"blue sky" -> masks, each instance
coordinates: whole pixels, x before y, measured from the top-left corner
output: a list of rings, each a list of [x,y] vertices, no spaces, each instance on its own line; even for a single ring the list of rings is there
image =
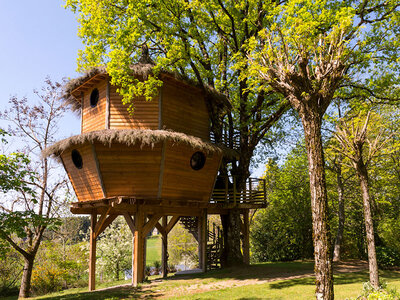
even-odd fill
[[[39,89],[43,85],[44,79],[48,76],[56,81],[66,77],[76,77],[76,60],[78,49],[83,47],[77,35],[78,24],[73,13],[63,8],[64,1],[58,0],[0,0],[0,26],[1,30],[0,47],[0,109],[4,110],[11,95],[16,95],[20,97],[27,96],[30,101],[38,101],[32,92],[35,88]],[[66,137],[79,132],[80,123],[78,118],[70,114],[63,123],[69,126],[62,126],[61,136]],[[1,122],[0,126],[5,126]]]
[[[0,47],[0,111],[7,107],[10,96],[15,95],[22,97],[26,96],[32,103],[40,101],[33,93],[33,89],[39,89],[47,76],[56,81],[60,80],[64,77],[74,78],[79,75],[76,71],[76,60],[78,49],[82,49],[82,43],[77,36],[78,24],[74,14],[70,11],[63,8],[64,0],[0,0],[0,26],[1,30]],[[80,133],[80,120],[72,113],[68,113],[60,125],[60,139]],[[262,175],[263,165],[254,171],[257,176]],[[0,127],[6,128],[7,124],[0,120]]]

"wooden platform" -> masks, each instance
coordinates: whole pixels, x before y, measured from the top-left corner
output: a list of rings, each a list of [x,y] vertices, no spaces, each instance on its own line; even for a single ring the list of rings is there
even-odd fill
[[[236,208],[240,210],[254,209],[267,207],[265,202],[249,203],[239,201],[235,203],[231,202],[205,202],[185,200],[174,200],[176,201],[157,199],[137,199],[129,197],[122,197],[116,197],[91,201],[79,202],[71,203],[70,211],[74,214],[104,214],[107,210],[109,214],[121,214],[125,212],[132,214],[138,211],[139,208],[149,214],[159,214],[173,216],[173,215],[184,216],[198,216],[200,211],[207,209],[208,214],[228,214],[230,209]]]

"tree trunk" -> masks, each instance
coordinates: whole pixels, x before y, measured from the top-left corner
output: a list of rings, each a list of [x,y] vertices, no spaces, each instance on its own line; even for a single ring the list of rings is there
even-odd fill
[[[368,175],[367,169],[362,159],[362,157],[356,164],[357,174],[359,178],[363,201],[364,215],[366,233],[367,243],[368,256],[370,279],[370,283],[375,289],[379,288],[379,280],[377,260],[375,246],[374,231],[374,227],[372,217],[369,192]]]
[[[341,257],[341,247],[343,238],[345,218],[344,199],[344,187],[342,175],[341,164],[342,161],[340,156],[338,163],[338,167],[336,171],[337,179],[338,204],[338,227],[335,242],[334,248],[333,261],[340,261]]]
[[[30,255],[29,257],[24,257],[24,267],[23,272],[20,289],[19,294],[19,298],[27,298],[30,296],[31,284],[31,279],[33,266],[34,260],[34,255]]]
[[[328,224],[328,205],[324,167],[324,160],[321,131],[322,118],[318,112],[313,112],[301,115],[304,130],[309,167],[310,188],[311,196],[311,203],[313,226],[313,236],[316,283],[316,298],[319,299],[329,300],[334,299],[332,265],[330,251],[330,234]]]
[[[221,263],[222,267],[228,267],[238,265],[244,265],[243,258],[240,246],[241,242],[240,236],[241,232],[240,222],[241,222],[239,209],[230,209],[228,215],[221,215],[221,222],[223,227],[224,241],[224,247],[221,258]]]

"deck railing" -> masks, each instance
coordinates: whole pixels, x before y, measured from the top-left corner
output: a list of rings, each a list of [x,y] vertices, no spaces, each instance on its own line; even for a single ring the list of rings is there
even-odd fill
[[[216,182],[210,202],[213,203],[223,203],[236,205],[239,204],[255,204],[266,205],[267,201],[266,194],[266,183],[265,179],[257,178],[248,178],[248,179],[244,188],[240,190],[238,187],[235,177],[218,177]]]
[[[240,148],[240,141],[239,134],[237,133],[235,133],[231,140],[227,132],[223,132],[222,139],[221,141],[224,146],[230,149],[237,150],[241,149]],[[215,137],[213,133],[211,131],[210,134],[210,140],[212,143],[216,143]]]

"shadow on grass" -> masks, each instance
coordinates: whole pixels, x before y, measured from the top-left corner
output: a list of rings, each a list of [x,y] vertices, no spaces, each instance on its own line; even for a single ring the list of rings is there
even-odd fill
[[[313,262],[278,262],[276,263],[268,263],[256,264],[248,266],[236,267],[214,270],[205,273],[201,273],[186,275],[175,275],[163,280],[168,281],[174,281],[196,279],[205,279],[210,278],[219,280],[226,279],[235,279],[242,280],[249,279],[266,280],[278,277],[285,277],[309,274],[313,272]]]
[[[133,287],[128,285],[126,286],[118,286],[91,292],[80,292],[57,295],[42,296],[40,299],[47,300],[47,299],[62,300],[76,299],[89,300],[122,299],[136,299],[140,298],[149,299],[161,296],[161,295],[154,291],[150,290],[142,291],[140,287]]]

